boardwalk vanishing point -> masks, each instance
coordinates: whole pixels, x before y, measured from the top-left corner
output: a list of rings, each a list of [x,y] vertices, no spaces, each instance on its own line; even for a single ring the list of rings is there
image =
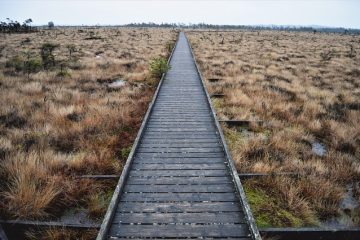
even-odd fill
[[[117,186],[102,225],[97,239],[234,239],[261,239],[250,210],[242,187],[232,160],[229,155],[222,132],[212,107],[187,39],[184,33],[180,33],[177,42],[170,59],[171,68],[163,77],[151,103]]]

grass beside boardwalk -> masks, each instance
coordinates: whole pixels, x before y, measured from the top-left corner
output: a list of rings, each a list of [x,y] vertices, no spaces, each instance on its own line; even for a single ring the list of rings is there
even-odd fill
[[[290,177],[264,178],[244,182],[255,217],[260,226],[305,226],[317,224],[327,219],[341,215],[339,206],[350,185],[354,190],[353,198],[360,203],[360,161],[360,100],[360,36],[354,35],[275,31],[220,31],[195,31],[187,33],[204,77],[209,94],[225,93],[224,99],[212,99],[220,120],[249,120],[249,127],[223,127],[230,150],[238,171],[244,173],[298,172],[303,176],[295,179]],[[208,79],[218,79],[218,81],[208,81]],[[260,120],[263,124],[255,123]]]
[[[159,78],[151,76],[149,69],[150,59],[161,57],[166,59],[169,55],[168,45],[176,40],[177,33],[169,29],[106,28],[99,28],[61,28],[25,34],[11,34],[1,35],[0,52],[0,137],[0,210],[1,218],[14,219],[54,219],[70,208],[85,209],[89,217],[101,221],[114,187],[114,183],[77,178],[81,174],[119,174],[121,171],[153,94]],[[116,80],[121,80],[126,83],[118,88],[111,88],[107,85]],[[57,230],[49,233],[53,236],[62,236]]]

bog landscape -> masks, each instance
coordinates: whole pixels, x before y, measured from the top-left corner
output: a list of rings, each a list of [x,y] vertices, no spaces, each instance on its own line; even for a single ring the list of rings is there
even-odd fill
[[[0,239],[156,239],[308,239],[287,237],[286,229],[341,229],[340,235],[351,228],[356,240],[360,231],[360,35],[356,32],[297,29],[201,27],[170,25],[131,25],[115,27],[67,27],[61,26],[19,27],[3,22],[0,39]]]

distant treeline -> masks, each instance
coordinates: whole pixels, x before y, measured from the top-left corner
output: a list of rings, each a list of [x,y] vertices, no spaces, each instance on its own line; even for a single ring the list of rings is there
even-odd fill
[[[83,27],[87,28],[112,27],[125,27],[162,28],[183,28],[192,29],[235,30],[251,30],[255,31],[262,30],[271,30],[288,31],[317,32],[333,33],[352,34],[360,34],[360,29],[342,28],[314,26],[293,26],[271,25],[218,25],[201,23],[195,24],[171,23],[163,23],[159,24],[150,22],[151,23],[133,23],[122,25],[113,25],[79,26],[57,26],[60,27]],[[12,20],[7,17],[6,21],[0,21],[0,32],[5,33],[20,33],[33,32],[38,30],[38,28],[43,29],[45,28],[50,29],[54,29],[54,23],[49,21],[48,25],[34,27],[36,26],[31,26],[32,20],[31,18],[25,20],[22,24],[17,21]]]
[[[2,21],[0,23],[0,32],[5,33],[23,33],[32,32],[37,30],[36,28],[31,26],[30,24],[33,22],[31,18],[25,20],[22,24],[17,21],[12,20],[8,18],[7,17],[6,22]]]
[[[272,25],[268,26],[254,25],[217,25],[201,23],[197,24],[188,24],[164,23],[160,24],[152,23],[131,23],[123,26],[130,27],[154,27],[175,28],[179,28],[202,29],[213,29],[220,30],[218,29],[233,30],[243,29],[246,30],[271,30],[290,31],[294,31],[317,32],[340,33],[356,34],[360,34],[360,29],[339,28],[327,27],[322,27],[300,26],[290,26]]]

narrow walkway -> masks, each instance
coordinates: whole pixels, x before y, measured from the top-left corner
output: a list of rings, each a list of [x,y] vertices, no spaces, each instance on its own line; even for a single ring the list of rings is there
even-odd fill
[[[245,212],[234,179],[228,164],[220,137],[215,124],[206,94],[204,90],[186,37],[181,33],[170,63],[171,69],[166,75],[157,97],[145,129],[133,159],[128,176],[125,180],[125,184],[114,209],[113,217],[104,220],[109,222],[104,234],[99,239],[107,238],[111,239],[134,238],[164,238],[177,239],[181,238],[224,239],[256,239],[248,221],[248,216]]]

